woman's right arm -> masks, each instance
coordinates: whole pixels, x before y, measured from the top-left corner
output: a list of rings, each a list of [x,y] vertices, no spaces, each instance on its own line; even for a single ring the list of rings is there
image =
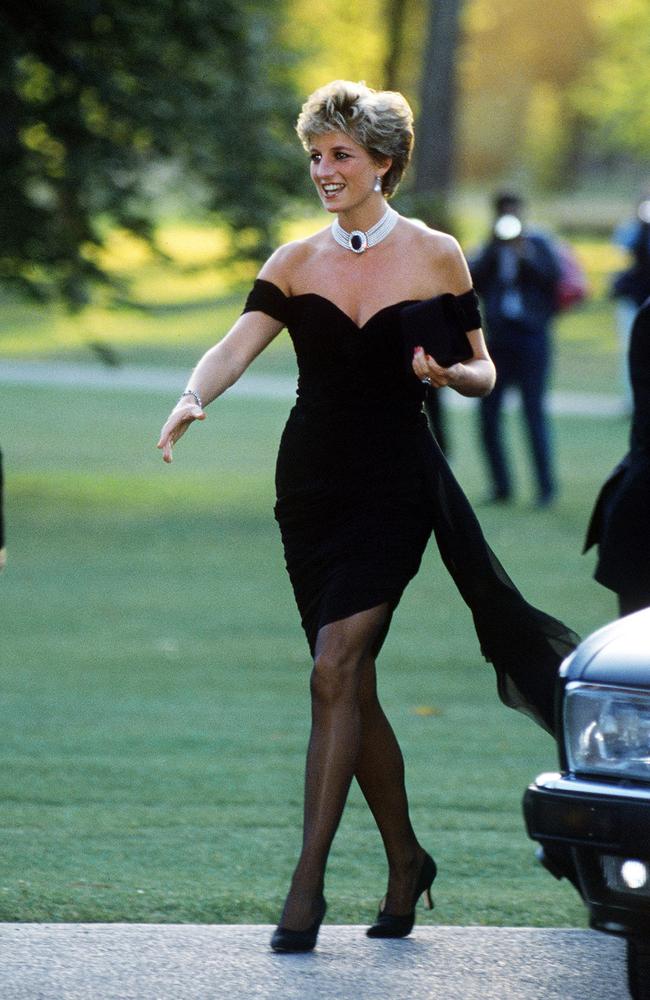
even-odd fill
[[[204,408],[234,384],[254,359],[284,327],[283,323],[259,311],[252,311],[242,315],[223,339],[203,355],[193,372],[186,387],[199,397],[202,405],[191,395],[185,395],[181,397],[163,426],[157,446],[162,452],[163,460],[169,464],[172,460],[172,448],[194,420],[205,420]]]

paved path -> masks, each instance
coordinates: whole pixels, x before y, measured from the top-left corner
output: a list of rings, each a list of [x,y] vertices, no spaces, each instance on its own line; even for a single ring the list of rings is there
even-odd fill
[[[591,931],[560,929],[420,927],[405,941],[368,941],[361,926],[324,926],[315,952],[307,955],[274,955],[267,946],[271,928],[264,925],[0,924],[0,997],[4,1000],[246,1000],[461,1000],[627,1000],[623,941]]]
[[[188,371],[163,368],[127,367],[111,368],[98,364],[85,364],[60,361],[50,362],[0,359],[0,384],[57,385],[64,387],[80,387],[97,390],[120,390],[174,394],[187,383]],[[550,407],[554,413],[605,418],[622,415],[624,411],[621,399],[614,395],[582,393],[551,392]],[[254,370],[246,373],[238,383],[229,390],[231,395],[292,400],[295,396],[295,378],[291,376],[256,374]],[[445,397],[451,406],[461,408],[470,406],[475,402],[450,391]],[[517,404],[514,396],[507,403],[511,408]]]

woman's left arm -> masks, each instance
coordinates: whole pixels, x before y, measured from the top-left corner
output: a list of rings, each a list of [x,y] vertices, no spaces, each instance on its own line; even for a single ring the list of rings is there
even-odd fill
[[[487,349],[482,330],[478,328],[467,333],[468,338],[473,350],[473,356],[467,361],[457,363],[447,368],[440,366],[433,357],[424,353],[421,347],[415,350],[412,364],[414,372],[420,379],[429,378],[433,386],[437,388],[448,386],[462,395],[470,397],[479,397],[487,395],[493,389],[496,379],[496,371]],[[463,294],[473,287],[468,265],[457,241],[450,237],[445,237],[443,253],[436,260],[436,267],[443,272],[446,290],[455,295]]]

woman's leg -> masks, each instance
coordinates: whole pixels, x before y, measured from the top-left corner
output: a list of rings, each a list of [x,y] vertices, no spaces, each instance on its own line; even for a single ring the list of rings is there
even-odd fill
[[[355,772],[355,776],[378,826],[385,847],[389,868],[388,890],[385,901],[385,910],[392,914],[405,914],[412,910],[413,894],[425,854],[417,839],[411,824],[405,785],[403,757],[397,739],[377,697],[375,662],[370,656],[366,662],[360,692],[361,720],[361,741]]]
[[[385,604],[325,626],[319,631],[311,680],[312,706],[312,725],[306,764],[304,820],[302,848],[280,923],[290,930],[304,930],[316,917],[323,889],[325,866],[334,835],[338,827],[351,782],[357,768],[361,747],[361,722],[360,691],[368,660],[383,639],[390,616],[389,606]]]

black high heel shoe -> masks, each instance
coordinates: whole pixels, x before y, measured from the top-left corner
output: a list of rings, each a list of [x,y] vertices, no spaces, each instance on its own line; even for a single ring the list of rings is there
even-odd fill
[[[313,950],[315,946],[319,930],[327,909],[326,900],[322,898],[319,914],[312,924],[303,931],[297,931],[278,925],[273,934],[270,943],[271,949],[278,953],[307,952]]]
[[[434,860],[429,855],[425,854],[414,892],[412,910],[406,915],[389,914],[384,910],[379,910],[375,923],[365,931],[368,936],[374,938],[401,938],[410,934],[415,922],[415,907],[421,895],[425,895],[425,904],[429,910],[433,909],[433,902],[431,896],[431,887],[437,873],[437,867]]]

